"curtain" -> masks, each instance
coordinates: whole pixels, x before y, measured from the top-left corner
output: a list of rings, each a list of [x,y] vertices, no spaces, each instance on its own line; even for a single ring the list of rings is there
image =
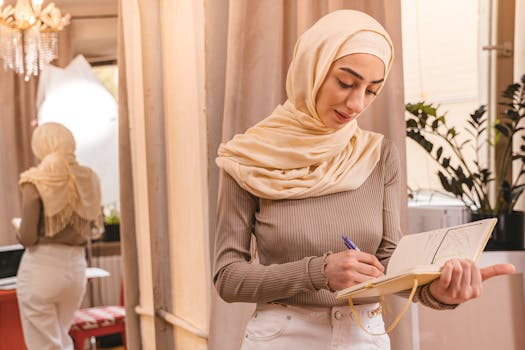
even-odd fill
[[[389,79],[377,100],[358,120],[362,128],[382,133],[396,144],[402,159],[402,169],[405,169],[405,136],[404,105],[401,45],[401,18],[400,1],[380,0],[367,1],[345,0],[320,2],[315,0],[261,1],[230,0],[214,4],[208,2],[206,23],[214,23],[213,29],[207,32],[207,41],[216,44],[207,48],[207,54],[210,58],[207,63],[208,81],[209,86],[220,86],[219,79],[224,79],[224,91],[215,91],[208,98],[208,120],[214,123],[222,119],[222,127],[208,134],[209,150],[210,246],[213,242],[216,206],[216,198],[218,170],[213,163],[220,140],[228,140],[234,135],[242,132],[271,113],[277,104],[282,103],[286,97],[284,88],[287,70],[295,42],[300,34],[326,13],[345,8],[367,12],[383,24],[392,37],[397,55]],[[239,303],[225,304],[212,289],[211,293],[212,311],[210,325],[209,349],[239,349],[245,325],[253,309],[253,305]],[[393,349],[410,349],[410,320],[400,324],[391,336]],[[401,187],[402,227],[406,230],[406,177],[404,172]],[[395,314],[405,300],[393,300],[389,301]],[[226,18],[221,6],[228,9]],[[227,26],[227,30],[222,30],[221,25]],[[223,68],[223,74],[215,72]]]
[[[129,128],[130,126],[126,74],[126,63],[123,37],[122,4],[119,2],[118,31],[118,60],[119,79],[118,83],[119,89],[118,93],[119,111],[119,147],[120,197],[121,220],[120,224],[123,285],[124,304],[126,313],[126,345],[128,350],[139,350],[141,342],[140,322],[138,316],[135,312],[134,306],[139,304],[138,267],[138,257],[135,225],[134,204],[133,179],[131,164],[131,145]]]
[[[31,148],[32,123],[36,118],[36,108],[35,103],[37,82],[35,78],[25,83],[23,76],[17,76],[13,71],[5,71],[0,67],[0,162],[1,166],[0,175],[0,192],[2,196],[0,203],[0,245],[13,244],[17,243],[15,231],[11,225],[11,217],[21,217],[21,197],[18,185],[19,174],[31,166],[35,164]]]
[[[122,201],[133,201],[122,207],[122,222],[130,228],[129,237],[124,227],[123,248],[133,247],[128,257],[124,257],[125,269],[125,290],[132,295],[133,300],[126,300],[126,309],[138,314],[140,336],[131,340],[132,346],[144,349],[205,349],[207,345],[209,277],[207,172],[206,159],[206,120],[204,106],[205,85],[204,74],[204,26],[203,3],[190,0],[173,0],[156,3],[135,0],[120,2],[122,23],[121,39],[125,70],[121,71],[126,82],[118,87],[127,98],[120,101],[121,107],[120,151],[121,165]]]
[[[11,71],[6,71],[0,67],[0,192],[2,196],[0,203],[0,245],[17,243],[16,234],[10,223],[12,217],[19,217],[21,213],[21,196],[18,186],[18,179],[21,172],[36,164],[37,160],[33,156],[31,148],[31,138],[37,115],[36,97],[38,82],[38,77],[33,77],[27,82],[20,76]],[[70,26],[59,32],[58,41],[58,58],[52,63],[62,66],[67,65],[72,57]]]

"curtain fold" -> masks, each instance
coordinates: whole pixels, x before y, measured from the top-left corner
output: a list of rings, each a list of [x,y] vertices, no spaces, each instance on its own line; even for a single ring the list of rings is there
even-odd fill
[[[130,288],[133,294],[138,286],[138,296],[126,303],[126,307],[139,314],[140,339],[135,339],[143,349],[203,349],[207,347],[206,339],[209,314],[209,260],[206,143],[206,118],[205,109],[204,28],[203,3],[190,0],[171,0],[152,5],[146,1],[121,1],[123,55],[125,59],[125,85],[118,87],[127,94],[127,101],[121,101],[127,111],[127,123],[121,115],[121,161],[125,168],[122,172],[122,192],[133,189],[133,195],[121,199],[135,202],[122,207],[122,216],[136,237],[125,238],[131,247],[136,247],[136,257],[125,258],[127,281],[124,289]],[[133,273],[139,276],[137,280],[128,278]]]
[[[208,48],[207,55],[217,56],[221,53],[225,54],[224,75],[208,76],[208,81],[218,78],[225,79],[223,95],[208,96],[208,104],[219,105],[215,100],[224,96],[222,113],[216,109],[209,110],[208,120],[222,120],[222,130],[217,131],[224,142],[234,135],[242,132],[270,114],[277,104],[284,102],[286,96],[284,87],[288,67],[296,40],[300,34],[326,13],[345,8],[366,11],[384,25],[394,41],[396,56],[388,81],[381,94],[371,107],[360,117],[359,123],[362,128],[383,133],[395,143],[401,156],[403,173],[401,188],[402,228],[406,231],[406,208],[405,135],[401,32],[401,9],[400,0],[334,0],[322,1],[310,0],[256,1],[230,0],[221,3],[228,8],[227,34],[208,32],[208,41],[223,40],[223,35],[227,35],[225,47]],[[241,303],[225,304],[212,289],[211,295],[212,307],[210,326],[209,350],[238,349],[242,340],[244,328],[254,306]],[[411,349],[410,336],[410,322],[406,321],[399,325],[392,336],[392,349]],[[209,169],[210,199],[216,201],[218,170],[212,161],[216,155],[216,149],[209,149]],[[393,315],[404,300],[392,300]],[[207,22],[217,22],[212,11],[208,10]],[[210,215],[216,215],[216,202],[210,202]],[[213,144],[217,144],[217,135],[209,134],[207,139]],[[210,225],[210,240],[212,243],[215,231]],[[209,67],[220,68],[210,62]],[[210,222],[215,222],[215,218],[210,218]]]
[[[120,184],[121,238],[121,245],[124,305],[126,312],[126,345],[128,350],[139,350],[141,342],[140,321],[139,317],[135,312],[135,305],[139,305],[140,301],[139,297],[138,266],[138,257],[135,224],[135,213],[133,183],[133,176],[131,164],[131,145],[129,128],[130,126],[126,74],[126,65],[122,17],[122,7],[119,3],[118,30],[118,61],[119,79],[118,83],[119,89],[119,160]]]
[[[31,146],[31,136],[37,117],[36,97],[38,84],[38,76],[32,76],[28,83],[20,76],[11,71],[7,71],[0,67],[0,190],[3,198],[0,202],[0,245],[17,243],[16,234],[10,223],[12,217],[21,216],[21,197],[18,185],[18,178],[20,173],[37,163],[32,153]],[[72,50],[70,30],[70,25],[58,34],[58,58],[51,63],[62,67],[68,64],[72,57]]]
[[[17,243],[16,238],[16,233],[11,224],[11,218],[21,216],[21,196],[18,186],[18,178],[20,173],[36,163],[31,148],[31,137],[33,128],[32,124],[36,118],[36,108],[35,104],[37,84],[37,80],[33,78],[27,82],[20,76],[11,71],[6,71],[0,67],[0,162],[1,166],[0,175],[0,192],[2,196],[0,203],[0,245],[13,244]]]

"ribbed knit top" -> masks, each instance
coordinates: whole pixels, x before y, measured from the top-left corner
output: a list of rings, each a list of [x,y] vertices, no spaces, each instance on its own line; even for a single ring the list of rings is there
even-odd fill
[[[344,305],[347,301],[335,299],[334,293],[329,291],[324,273],[324,255],[330,252],[338,252],[346,249],[341,236],[346,235],[363,251],[374,254],[385,267],[401,236],[400,221],[400,164],[398,152],[390,140],[383,140],[380,161],[366,181],[358,189],[317,197],[293,200],[270,200],[256,197],[244,190],[225,171],[221,172],[219,190],[214,272],[214,282],[221,297],[227,302],[249,302],[260,303],[277,301],[288,304],[316,306],[327,306]],[[259,263],[252,260],[250,248],[252,232],[256,240]]]

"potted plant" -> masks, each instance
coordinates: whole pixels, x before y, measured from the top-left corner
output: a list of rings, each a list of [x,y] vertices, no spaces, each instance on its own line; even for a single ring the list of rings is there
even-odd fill
[[[421,146],[439,166],[437,174],[444,190],[463,202],[471,213],[473,220],[489,217],[498,217],[498,225],[489,242],[488,249],[523,249],[523,212],[514,210],[517,201],[525,188],[523,177],[525,173],[525,146],[522,121],[525,117],[525,75],[523,75],[520,82],[511,84],[502,92],[500,104],[504,109],[499,118],[494,124],[490,124],[484,104],[469,116],[464,130],[472,135],[472,139],[459,140],[460,131],[446,123],[446,115],[439,112],[437,106],[423,102],[405,105],[408,116],[406,122],[407,136]],[[480,152],[485,146],[498,147],[501,151],[492,170],[480,161]],[[475,155],[473,161],[467,162],[466,150],[470,147]],[[509,171],[514,163],[517,170],[513,179],[509,178]],[[433,141],[436,137],[442,141],[440,146],[434,147]],[[513,148],[513,142],[520,141],[519,149]],[[491,195],[490,187],[495,189],[495,195]]]
[[[110,204],[103,207],[104,221],[104,225],[105,231],[102,237],[103,241],[120,241],[120,215],[117,209],[115,204]]]

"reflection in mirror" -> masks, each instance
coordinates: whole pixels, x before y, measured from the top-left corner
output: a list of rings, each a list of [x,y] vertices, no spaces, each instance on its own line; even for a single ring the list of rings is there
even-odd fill
[[[118,106],[113,94],[116,90],[116,67],[112,68],[97,69],[99,76],[104,76],[107,86],[99,79],[88,62],[82,55],[78,55],[66,68],[60,68],[53,66],[49,66],[42,72],[39,82],[37,96],[38,124],[54,121],[62,124],[72,131],[77,142],[76,154],[79,163],[90,167],[100,176],[102,195],[102,205],[106,205],[119,202],[118,138]]]

